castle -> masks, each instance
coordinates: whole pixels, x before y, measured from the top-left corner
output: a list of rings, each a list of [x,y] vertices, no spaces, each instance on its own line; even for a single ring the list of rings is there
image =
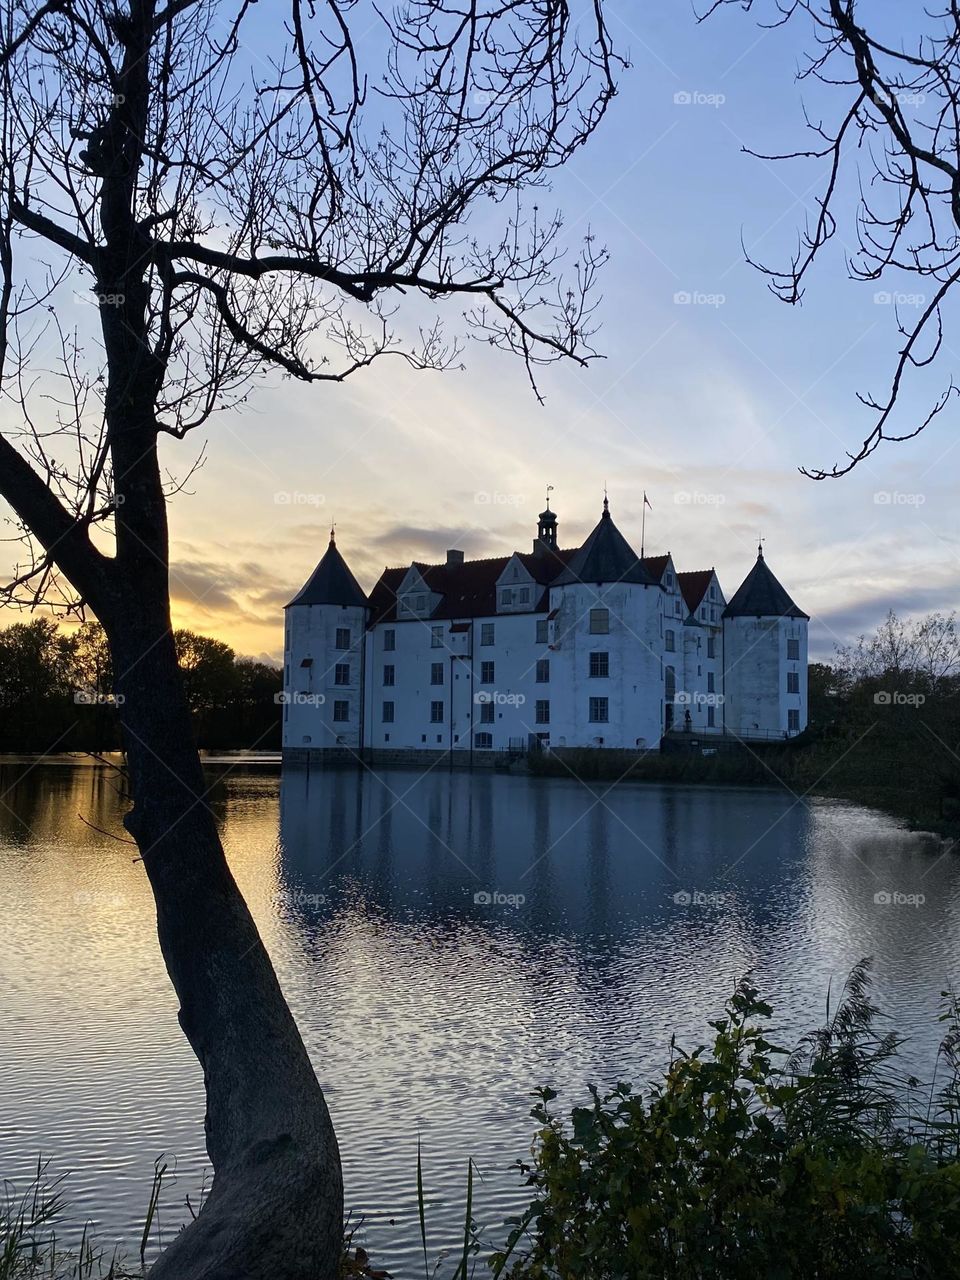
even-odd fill
[[[313,574],[285,609],[283,744],[287,755],[374,759],[451,756],[458,762],[477,764],[532,749],[586,747],[646,750],[686,734],[706,745],[708,739],[781,740],[803,731],[807,717],[807,619],[769,569],[760,545],[756,563],[728,602],[713,569],[678,573],[670,554],[639,557],[616,526],[605,497],[600,520],[580,547],[560,549],[556,512],[542,511],[531,552],[468,561],[461,550],[448,550],[444,563],[386,569],[367,596],[337,548],[334,536]]]

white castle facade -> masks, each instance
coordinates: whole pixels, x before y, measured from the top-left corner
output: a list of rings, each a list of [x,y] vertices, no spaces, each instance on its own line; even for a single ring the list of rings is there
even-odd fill
[[[807,616],[796,606],[766,564],[761,547],[755,564],[728,602],[713,569],[678,573],[671,556],[638,557],[614,523],[605,498],[601,519],[580,547],[559,548],[556,512],[541,512],[532,551],[494,559],[466,560],[462,551],[449,550],[443,564],[418,563],[385,571],[367,596],[332,539],[309,581],[285,609],[283,744],[286,753],[337,758],[449,753],[459,762],[480,764],[501,754],[539,748],[613,748],[640,752],[685,735],[706,739],[781,740],[802,732],[807,722]]]

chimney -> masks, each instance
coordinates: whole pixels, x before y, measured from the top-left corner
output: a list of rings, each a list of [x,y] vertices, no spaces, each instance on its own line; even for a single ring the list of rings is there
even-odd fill
[[[448,549],[446,553],[446,565],[460,565],[464,563],[464,551],[455,549]]]

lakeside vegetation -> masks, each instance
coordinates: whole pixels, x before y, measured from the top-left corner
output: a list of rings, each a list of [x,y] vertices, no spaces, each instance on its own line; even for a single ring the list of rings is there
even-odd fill
[[[120,748],[120,725],[114,698],[114,680],[108,644],[101,625],[87,621],[71,632],[62,630],[50,619],[37,618],[0,630],[0,752],[107,751]],[[280,749],[282,670],[266,663],[239,656],[224,642],[181,629],[175,632],[175,644],[197,743],[201,748]]]
[[[652,752],[625,766],[623,758],[596,750],[566,751],[561,761],[545,753],[529,762],[534,772],[600,779],[627,777],[638,780],[722,785],[783,786],[800,796],[809,793],[852,800],[884,810],[919,828],[951,835],[960,835],[960,635],[955,614],[933,614],[916,621],[904,621],[891,612],[873,636],[862,636],[854,645],[838,648],[833,663],[809,666],[809,723],[805,733],[781,743],[736,743],[705,756],[699,749]],[[707,750],[716,745],[705,737],[690,736]]]
[[[527,1211],[494,1233],[479,1226],[472,1177],[468,1178],[462,1243],[431,1261],[433,1247],[420,1160],[415,1173],[425,1275],[460,1280],[486,1275],[516,1280],[727,1280],[753,1275],[780,1280],[839,1280],[855,1274],[869,1280],[927,1280],[956,1274],[960,1244],[960,1011],[953,995],[943,994],[943,1037],[931,1078],[921,1083],[902,1065],[900,1036],[882,1026],[883,1015],[871,999],[869,962],[863,960],[853,971],[825,1022],[789,1050],[776,1044],[769,1028],[774,1011],[749,980],[741,980],[720,1017],[710,1022],[713,1041],[687,1051],[670,1039],[668,1067],[643,1090],[623,1081],[605,1093],[591,1086],[589,1104],[574,1108],[568,1120],[552,1109],[557,1095],[547,1087],[535,1092],[533,1153],[515,1166],[533,1195]],[[0,1280],[126,1280],[143,1272],[86,1237],[72,1252],[59,1249],[54,1232],[64,1215],[62,1183],[44,1184],[42,1167],[33,1186],[0,1204]],[[371,1259],[349,1232],[340,1276],[388,1277],[390,1259]],[[141,1248],[143,1258],[158,1197],[155,1178]]]
[[[698,749],[681,749],[648,753],[632,762],[621,753],[587,749],[532,754],[527,762],[533,773],[607,780],[619,779],[733,786],[783,786],[798,795],[809,793],[853,800],[891,813],[914,827],[960,836],[960,635],[955,614],[935,614],[908,622],[891,612],[875,633],[837,650],[833,662],[809,666],[809,724],[804,734],[780,743],[735,743],[703,755],[717,744],[693,734]],[[0,752],[107,751],[121,746],[109,655],[102,628],[91,621],[68,633],[44,618],[0,629]],[[226,643],[180,629],[175,640],[199,747],[280,749],[282,672],[279,668],[237,655]]]

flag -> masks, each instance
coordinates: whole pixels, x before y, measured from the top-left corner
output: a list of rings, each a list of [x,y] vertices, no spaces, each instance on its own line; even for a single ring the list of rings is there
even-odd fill
[[[652,506],[647,498],[646,492],[644,490],[643,497],[643,504],[652,510]]]

